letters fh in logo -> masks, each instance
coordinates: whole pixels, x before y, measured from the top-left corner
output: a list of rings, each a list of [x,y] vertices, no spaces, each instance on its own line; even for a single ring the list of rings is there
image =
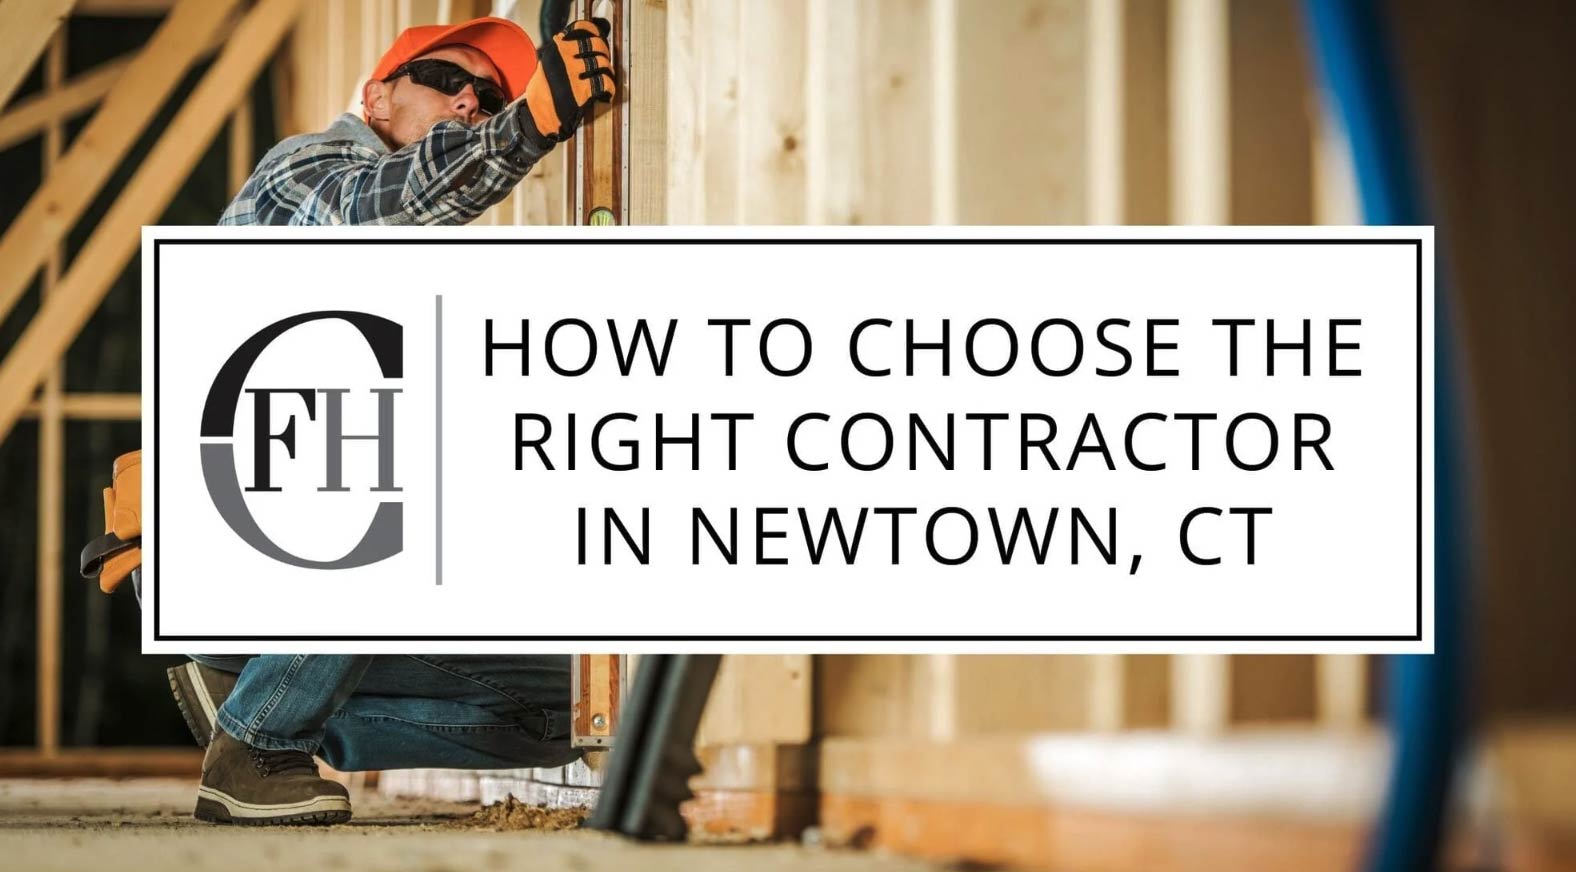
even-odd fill
[[[297,326],[322,320],[341,320],[352,326],[366,342],[385,380],[403,378],[403,332],[400,324],[371,314],[349,311],[320,311],[285,318],[255,333],[228,358],[213,382],[204,407],[201,426],[201,464],[207,489],[220,515],[241,538],[258,551],[278,561],[298,567],[320,569],[347,569],[368,565],[398,554],[403,548],[403,503],[396,501],[381,501],[361,540],[336,560],[305,559],[280,547],[263,532],[248,507],[243,492],[278,492],[271,475],[272,442],[281,442],[290,458],[296,457],[297,416],[291,412],[287,423],[275,433],[273,405],[276,398],[295,397],[304,404],[307,420],[322,422],[326,442],[324,484],[316,492],[343,492],[351,489],[343,482],[343,449],[345,440],[370,440],[376,442],[378,473],[373,492],[399,492],[394,480],[394,398],[398,388],[369,388],[376,398],[378,432],[368,435],[345,434],[343,426],[343,399],[350,389],[338,387],[245,388],[253,403],[253,432],[240,438],[250,438],[253,457],[253,485],[242,490],[235,462],[234,423],[245,380],[258,357],[278,337]]]

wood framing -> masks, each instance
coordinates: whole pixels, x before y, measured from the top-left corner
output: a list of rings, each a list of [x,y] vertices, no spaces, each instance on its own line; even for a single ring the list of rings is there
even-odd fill
[[[571,746],[603,748],[611,747],[616,739],[627,677],[620,654],[579,654],[572,663],[572,686],[575,692],[572,701],[571,730]]]
[[[0,239],[0,319],[6,315],[27,287],[54,244],[68,233],[234,6],[238,0],[182,0],[137,56],[53,171],[24,207]],[[0,439],[9,429],[9,421],[0,416]]]
[[[647,225],[667,224],[668,173],[667,166],[668,9],[665,0],[624,0],[629,36],[625,57],[618,62],[623,71],[620,80],[626,94],[628,173],[628,211],[625,223]]]
[[[5,106],[70,12],[75,0],[0,0],[0,107]]]
[[[133,52],[105,62],[67,82],[52,96],[39,95],[19,101],[0,115],[0,151],[46,130],[54,122],[64,123],[94,108],[120,82],[138,53]],[[203,52],[198,55],[198,61],[206,58],[219,48],[232,30],[237,18],[233,13],[213,36]]]
[[[69,748],[47,755],[32,749],[0,748],[0,778],[47,778],[86,777],[103,778],[165,777],[194,778],[200,774],[203,752],[196,748],[149,748],[87,749]]]
[[[253,142],[253,112],[249,91],[242,94],[230,116],[227,164],[227,190],[231,199],[238,193],[250,175],[256,158]]]
[[[36,604],[36,744],[42,754],[49,757],[59,751],[61,708],[60,684],[62,652],[61,640],[63,584],[62,571],[64,511],[65,451],[64,415],[62,407],[64,364],[58,361],[45,378],[39,401],[37,593]],[[64,79],[66,63],[66,32],[60,27],[52,37],[46,54],[44,92],[46,98],[58,93]],[[42,176],[46,178],[60,158],[65,134],[58,119],[45,130]],[[42,292],[46,301],[58,284],[65,256],[64,246],[56,241],[45,263]]]
[[[178,0],[78,0],[73,14],[109,17],[158,17],[168,14]]]
[[[130,393],[122,394],[100,393],[63,393],[60,402],[60,410],[63,417],[69,420],[136,420],[140,418],[140,394]],[[42,414],[42,402],[36,401],[27,406],[23,413],[24,417],[35,418]]]
[[[65,351],[139,245],[141,226],[155,221],[224,123],[228,111],[262,69],[294,20],[302,0],[260,0],[238,27],[234,37],[216,59],[81,250],[58,289],[40,309],[0,367],[0,440],[6,436],[47,368]],[[172,17],[194,1],[185,0]]]
[[[0,115],[0,151],[44,131],[50,124],[71,119],[96,106],[125,73],[134,55],[128,55],[102,63],[92,70],[73,79],[55,93],[47,95],[41,94],[17,102]]]

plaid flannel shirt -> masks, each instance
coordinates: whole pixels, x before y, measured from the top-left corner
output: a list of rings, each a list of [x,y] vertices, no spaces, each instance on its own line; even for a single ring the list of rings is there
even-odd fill
[[[554,143],[538,135],[522,100],[475,127],[455,121],[438,122],[421,140],[392,152],[359,116],[345,113],[324,132],[288,138],[269,150],[218,222],[222,225],[396,225],[463,224],[475,220],[485,209],[502,200]]]

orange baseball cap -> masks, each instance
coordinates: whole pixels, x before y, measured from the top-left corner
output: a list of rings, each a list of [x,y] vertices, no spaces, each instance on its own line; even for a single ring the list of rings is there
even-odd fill
[[[537,66],[536,48],[527,33],[515,22],[495,17],[483,17],[452,25],[426,25],[409,27],[399,35],[371,73],[371,79],[381,81],[403,64],[442,45],[462,44],[484,53],[498,70],[503,80],[499,83],[512,101],[521,97]]]

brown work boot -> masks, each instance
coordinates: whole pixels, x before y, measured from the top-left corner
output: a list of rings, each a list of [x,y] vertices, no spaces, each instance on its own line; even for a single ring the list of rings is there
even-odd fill
[[[210,667],[194,661],[189,662],[166,670],[172,692],[186,723],[198,745],[206,749],[216,728],[217,712],[238,682],[239,675]]]
[[[344,786],[321,777],[311,756],[302,751],[270,751],[249,746],[220,729],[214,732],[203,762],[201,783],[193,817],[203,821],[249,825],[290,825],[343,823],[352,818],[348,792]]]

